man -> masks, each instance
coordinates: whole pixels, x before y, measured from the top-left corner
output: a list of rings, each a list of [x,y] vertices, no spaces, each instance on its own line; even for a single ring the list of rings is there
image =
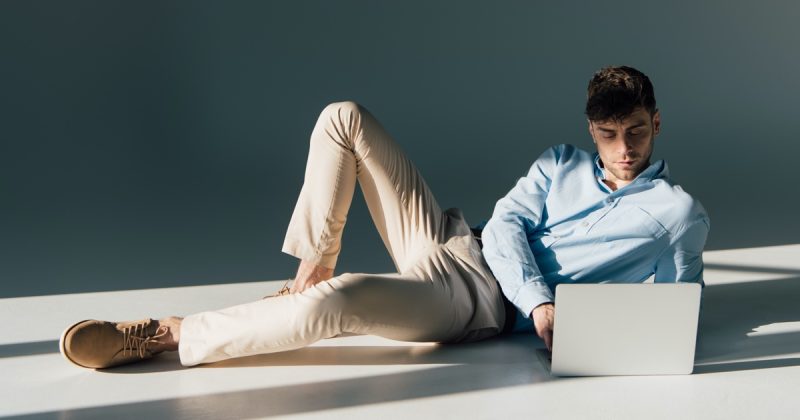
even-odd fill
[[[465,342],[486,338],[507,330],[525,328],[525,322],[515,319],[514,311],[532,317],[536,331],[551,347],[553,286],[561,282],[642,281],[655,271],[657,281],[701,281],[701,253],[709,223],[700,205],[668,181],[664,162],[648,163],[660,122],[649,80],[636,70],[624,67],[600,70],[590,82],[587,110],[589,128],[599,153],[594,157],[571,146],[558,146],[546,152],[497,206],[483,233],[485,259],[459,209],[441,210],[419,172],[366,108],[352,102],[333,103],[323,110],[313,131],[303,187],[288,228],[282,251],[302,259],[292,286],[267,299],[188,316],[120,323],[92,320],[75,323],[62,333],[61,351],[68,360],[82,367],[101,368],[142,360],[165,350],[179,351],[181,363],[188,366],[235,357],[294,349],[342,333],[373,334],[405,341]],[[395,274],[346,273],[333,277],[343,229],[357,179],[360,184],[373,220],[398,270]],[[498,282],[508,300],[502,299]]]
[[[670,180],[666,163],[662,161],[651,163],[654,141],[660,130],[661,120],[650,79],[638,70],[628,67],[609,67],[596,73],[589,83],[586,110],[589,131],[598,152],[591,154],[569,145],[560,145],[547,150],[508,194],[497,203],[492,216],[482,232],[483,253],[508,300],[525,316],[507,322],[520,322],[516,329],[529,328],[531,318],[536,332],[544,341],[548,349],[552,348],[554,288],[561,283],[642,282],[655,273],[655,282],[702,282],[702,252],[709,228],[709,220],[701,204]]]

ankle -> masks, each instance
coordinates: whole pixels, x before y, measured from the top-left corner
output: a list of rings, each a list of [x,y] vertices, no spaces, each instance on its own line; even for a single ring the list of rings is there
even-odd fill
[[[159,327],[165,327],[169,330],[162,340],[162,344],[159,345],[159,350],[166,351],[177,351],[179,346],[180,338],[180,331],[183,318],[171,316],[158,320]]]

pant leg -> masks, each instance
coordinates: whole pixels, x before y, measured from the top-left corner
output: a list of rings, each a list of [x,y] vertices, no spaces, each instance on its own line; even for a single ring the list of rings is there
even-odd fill
[[[366,108],[354,102],[346,101],[329,104],[321,113],[312,132],[304,182],[287,230],[282,251],[289,254],[334,269],[341,247],[341,238],[357,180],[360,185],[375,225],[398,271],[402,273],[433,244],[442,243],[442,212],[432,193],[421,175],[399,146]]]
[[[398,270],[398,274],[387,275],[346,273],[312,287],[299,294],[277,297],[186,317],[181,328],[180,356],[182,364],[191,365],[247,355],[295,349],[341,333],[372,334],[405,341],[450,341],[480,339],[500,331],[503,321],[502,304],[497,286],[463,217],[457,208],[442,212],[422,176],[398,146],[366,109],[352,102],[340,102],[326,106],[313,129],[304,183],[284,241],[283,252],[333,268],[341,248],[341,237],[357,179],[361,186],[373,220]]]
[[[395,340],[425,342],[438,342],[455,340],[462,335],[465,326],[473,315],[472,307],[457,296],[466,294],[466,284],[446,246],[442,246],[420,261],[411,274],[384,274],[344,273],[296,294],[284,295],[238,305],[216,311],[203,312],[185,317],[182,324],[179,351],[181,363],[186,366],[213,362],[229,358],[291,350],[306,346],[322,339],[345,333],[377,335]]]

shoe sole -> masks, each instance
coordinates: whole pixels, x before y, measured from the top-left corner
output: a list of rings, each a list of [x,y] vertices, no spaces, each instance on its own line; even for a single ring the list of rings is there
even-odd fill
[[[62,333],[59,340],[59,349],[61,354],[67,361],[76,366],[87,369],[93,369],[88,367],[81,365],[68,357],[65,348],[65,340],[68,333],[73,329],[79,325],[87,321],[92,321],[90,320],[83,320],[72,325],[66,328]]]

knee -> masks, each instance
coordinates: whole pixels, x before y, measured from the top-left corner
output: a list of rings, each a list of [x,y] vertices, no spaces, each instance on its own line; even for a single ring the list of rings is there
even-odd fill
[[[312,135],[311,139],[312,143],[316,141],[325,141],[332,140],[349,150],[354,150],[354,140],[360,129],[361,119],[361,106],[353,101],[341,101],[328,104],[320,113],[315,131],[319,130],[320,135]]]
[[[323,109],[322,114],[333,115],[354,115],[360,112],[360,106],[357,102],[350,100],[341,101],[333,102],[327,105]]]
[[[363,107],[354,101],[338,101],[329,104],[321,111],[320,118],[330,124],[334,124],[344,133],[350,133],[354,132],[360,123]]]

